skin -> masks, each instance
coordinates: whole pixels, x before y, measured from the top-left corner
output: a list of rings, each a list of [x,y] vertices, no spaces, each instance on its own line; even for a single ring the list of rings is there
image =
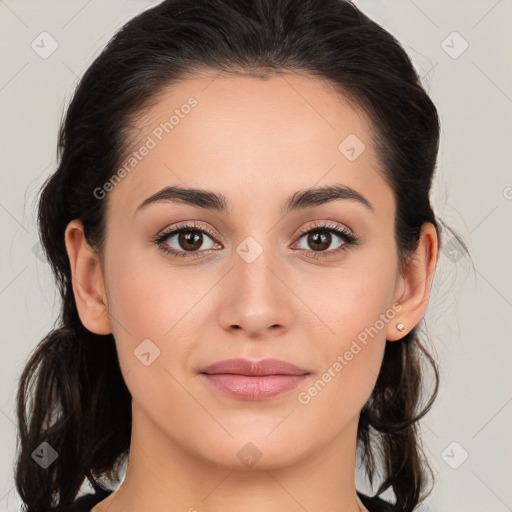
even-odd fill
[[[107,196],[107,238],[103,252],[97,255],[85,241],[81,221],[73,220],[66,228],[65,240],[72,271],[73,288],[81,321],[93,333],[114,335],[123,376],[132,395],[133,422],[130,458],[126,478],[118,490],[93,508],[94,512],[162,511],[243,512],[347,511],[366,510],[356,495],[355,478],[357,422],[361,408],[369,398],[379,372],[386,341],[398,341],[420,322],[427,305],[438,254],[438,242],[434,225],[424,224],[415,257],[401,274],[393,232],[395,207],[392,190],[384,179],[372,145],[369,120],[320,78],[289,73],[264,80],[236,75],[200,75],[166,88],[158,101],[137,122],[130,149],[138,149],[155,128],[193,95],[199,103]],[[201,380],[197,372],[207,364],[232,357],[284,359],[312,373],[300,387],[267,400],[249,401],[225,396]],[[194,221],[216,233],[216,241],[205,234],[198,258],[176,258],[160,252],[151,238],[180,221]],[[143,200],[169,184],[201,188],[225,195],[230,212],[216,212],[181,203],[163,202],[134,213]],[[369,199],[374,211],[353,200],[339,200],[282,215],[279,209],[288,197],[302,189],[334,184],[348,185]],[[362,332],[399,302],[401,309],[308,404],[298,402],[298,393],[309,389]],[[318,260],[311,257],[316,248],[298,234],[316,221],[326,221],[349,228],[359,239],[359,245]],[[356,134],[367,148],[352,162],[337,149],[349,134]],[[256,260],[248,264],[235,250],[248,235],[254,238],[264,250]],[[148,367],[134,356],[135,347],[149,337],[161,353]],[[262,453],[261,459],[249,468],[236,454],[249,441]],[[325,252],[333,252],[344,243],[334,232]],[[175,237],[166,240],[174,249],[186,252]],[[398,321],[406,326],[402,333],[396,327]]]

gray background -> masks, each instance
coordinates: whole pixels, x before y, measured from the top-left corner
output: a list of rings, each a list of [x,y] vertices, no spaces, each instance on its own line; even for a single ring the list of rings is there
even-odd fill
[[[409,53],[441,115],[442,133],[438,170],[431,197],[438,216],[456,229],[469,245],[475,269],[448,235],[441,255],[425,320],[433,348],[440,362],[442,386],[434,407],[421,423],[425,450],[436,474],[436,487],[420,510],[445,511],[512,511],[511,469],[512,451],[511,429],[512,407],[511,365],[512,251],[511,222],[512,198],[511,150],[512,72],[510,65],[512,4],[510,0],[450,1],[435,0],[355,1],[356,5],[396,36]],[[59,299],[47,264],[41,256],[36,226],[37,190],[55,166],[56,140],[59,121],[78,79],[118,27],[139,12],[159,2],[138,0],[38,1],[0,0],[0,60],[1,158],[0,215],[1,237],[0,298],[3,329],[0,395],[0,511],[19,510],[21,503],[13,485],[13,465],[16,447],[15,394],[20,373],[32,349],[50,329],[59,311]],[[357,484],[364,492],[370,489],[359,474]],[[59,46],[48,56],[53,44]]]

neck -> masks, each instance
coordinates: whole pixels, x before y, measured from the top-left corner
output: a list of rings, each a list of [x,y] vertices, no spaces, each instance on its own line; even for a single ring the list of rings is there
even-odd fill
[[[366,510],[356,495],[355,480],[355,469],[357,417],[326,446],[311,446],[310,452],[296,460],[286,463],[277,455],[265,458],[264,454],[252,467],[236,464],[216,463],[205,458],[208,454],[194,453],[173,441],[139,409],[134,405],[131,443],[129,461],[125,478],[120,488],[94,508],[92,512],[137,512],[145,509],[154,512],[233,512],[242,510],[246,512],[281,512],[285,510],[289,512],[357,512]],[[239,445],[247,444],[245,439]]]

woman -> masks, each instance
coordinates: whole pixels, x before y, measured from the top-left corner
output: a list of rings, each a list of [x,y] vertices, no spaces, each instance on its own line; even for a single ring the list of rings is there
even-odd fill
[[[425,498],[430,470],[422,451],[416,423],[430,409],[438,388],[437,366],[416,332],[427,306],[440,246],[440,227],[428,199],[439,142],[439,118],[407,55],[394,38],[350,3],[342,0],[256,0],[230,1],[167,0],[135,17],[118,32],[82,77],[60,131],[58,168],[45,184],[39,204],[40,235],[63,298],[61,324],[39,344],[21,376],[18,397],[20,448],[16,469],[16,486],[29,512],[45,510],[140,511],[231,511],[410,511]],[[378,474],[381,480],[376,497],[355,490],[356,457],[360,455],[371,484]],[[421,409],[422,357],[433,367],[435,379],[429,402]],[[128,461],[126,476],[116,492],[106,488],[118,479],[122,462]],[[98,493],[75,499],[86,477]],[[396,495],[394,505],[379,497],[388,488]]]

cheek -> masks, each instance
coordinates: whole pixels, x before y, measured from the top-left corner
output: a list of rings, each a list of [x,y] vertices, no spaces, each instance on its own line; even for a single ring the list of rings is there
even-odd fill
[[[165,272],[162,268],[127,253],[122,256],[112,255],[112,260],[117,260],[120,264],[110,267],[109,278],[109,310],[120,366],[127,386],[135,402],[147,411],[156,411],[164,419],[172,416],[171,412],[176,407],[190,406],[190,396],[185,393],[180,385],[182,377],[176,369],[184,368],[188,356],[193,347],[187,340],[194,339],[191,335],[184,334],[194,321],[194,303],[200,290],[189,293],[183,292],[184,279],[174,278],[178,273]]]
[[[139,355],[149,353],[149,359],[154,360],[149,367],[160,368],[159,378],[167,379],[164,368],[173,373],[177,371],[183,372],[190,356],[202,338],[201,331],[207,318],[212,314],[212,290],[219,279],[217,274],[206,268],[201,272],[192,265],[188,267],[171,267],[163,257],[147,250],[134,249],[110,254],[110,261],[119,263],[110,265],[108,270],[109,312],[121,367],[133,384],[143,382],[149,389],[150,383],[147,379],[157,379],[154,383],[155,389],[161,387],[157,377],[150,376]],[[140,370],[147,373],[139,375]]]
[[[324,385],[330,389],[319,401],[319,405],[325,400],[325,407],[331,399],[344,407],[351,403],[353,410],[364,405],[375,384],[380,368],[386,343],[386,332],[397,314],[397,308],[391,303],[396,279],[395,260],[390,258],[373,258],[362,261],[352,267],[336,271],[329,269],[329,279],[322,279],[323,286],[313,286],[313,283],[303,279],[298,295],[308,297],[307,303],[311,304],[316,316],[307,314],[311,319],[310,331],[315,339],[315,344],[323,364],[322,372],[318,386]]]
[[[336,282],[331,282],[324,293],[312,298],[313,304],[323,304],[321,322],[315,322],[322,327],[316,327],[313,336],[318,359],[322,363],[318,368],[318,373],[312,381],[310,386],[304,389],[297,397],[304,417],[314,418],[323,425],[325,438],[335,437],[343,427],[358,414],[372,393],[379,373],[386,344],[386,328],[396,313],[394,309],[388,307],[389,291],[380,280],[378,290],[372,280],[367,281],[352,276]]]
[[[175,306],[180,303],[178,288],[171,282],[165,282],[160,272],[144,258],[141,251],[138,252],[128,247],[123,247],[123,251],[112,251],[108,256],[107,284],[109,297],[109,315],[122,369],[127,375],[134,367],[138,371],[143,364],[140,355],[149,352],[151,360],[156,362],[165,349],[163,341],[167,338],[163,335],[172,328],[179,312]]]
[[[384,337],[387,323],[396,315],[391,303],[396,277],[393,271],[392,266],[369,264],[340,270],[329,269],[328,278],[318,279],[318,275],[313,281],[303,278],[298,295],[307,297],[307,302],[316,315],[318,328],[325,336],[325,341],[330,340],[336,344],[355,338],[364,339],[364,333],[370,330],[376,336],[374,326]],[[318,281],[323,285],[317,286]]]
[[[127,246],[121,251],[113,251],[107,256],[111,262],[107,273],[109,294],[111,302],[109,310],[114,319],[113,329],[121,332],[118,334],[129,332],[134,337],[148,337],[152,335],[160,337],[172,327],[174,317],[179,313],[175,311],[182,302],[183,296],[182,282],[169,272],[165,273],[165,267],[155,264],[155,260],[159,261],[152,249],[131,247]]]

